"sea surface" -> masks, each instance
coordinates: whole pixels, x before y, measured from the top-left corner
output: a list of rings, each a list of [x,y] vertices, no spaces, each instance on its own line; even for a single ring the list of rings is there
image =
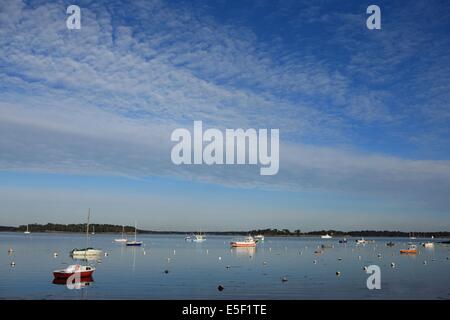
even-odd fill
[[[450,299],[450,246],[436,243],[434,249],[423,248],[420,243],[429,239],[372,238],[375,242],[364,245],[357,245],[354,238],[348,238],[348,244],[341,244],[337,239],[268,237],[254,249],[231,249],[229,243],[234,237],[218,236],[208,236],[204,243],[186,242],[182,235],[139,235],[137,239],[145,242],[143,247],[128,247],[113,240],[121,235],[99,234],[90,236],[90,246],[100,248],[106,253],[91,261],[73,260],[69,254],[72,249],[86,247],[86,236],[79,234],[33,233],[29,234],[0,232],[0,299]],[[91,279],[72,289],[63,284],[54,283],[52,272],[76,263],[91,264],[97,269]],[[378,265],[381,270],[381,290],[368,290],[366,283],[369,276],[363,268],[370,265]],[[406,247],[411,240],[418,245],[419,255],[400,255],[399,250]],[[392,248],[385,245],[390,241],[396,243]],[[12,254],[8,253],[9,248],[13,248]],[[219,285],[223,287],[222,291],[217,290]],[[314,253],[320,249],[323,253]],[[317,248],[324,244],[324,249]]]

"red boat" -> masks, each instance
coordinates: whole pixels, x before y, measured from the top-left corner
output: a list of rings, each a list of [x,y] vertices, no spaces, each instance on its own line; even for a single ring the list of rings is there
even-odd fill
[[[240,240],[230,242],[230,245],[233,247],[256,247],[257,241],[258,240],[254,240],[254,238],[250,236],[249,236],[244,239],[245,240],[239,241]]]
[[[95,270],[95,268],[91,266],[84,266],[80,265],[76,264],[78,265],[71,265],[66,268],[67,269],[60,270],[56,270],[52,273],[56,279],[66,279],[73,275],[77,274],[78,275],[82,278],[91,277],[93,273]]]

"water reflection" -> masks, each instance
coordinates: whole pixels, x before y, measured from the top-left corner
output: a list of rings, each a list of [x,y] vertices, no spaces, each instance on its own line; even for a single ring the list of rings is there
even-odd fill
[[[252,258],[256,253],[256,247],[234,247],[230,249],[231,253],[232,254],[238,257],[247,257]]]
[[[94,280],[92,276],[87,276],[89,277],[82,277],[75,283],[71,283],[71,287],[75,289],[80,289],[89,286],[92,282],[93,284]],[[52,283],[58,285],[67,285],[67,283],[68,279],[60,278],[57,278],[53,279]]]

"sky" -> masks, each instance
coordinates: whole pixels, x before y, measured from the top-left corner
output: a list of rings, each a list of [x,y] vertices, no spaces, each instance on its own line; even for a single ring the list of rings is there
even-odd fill
[[[33,223],[81,223],[91,207],[93,223],[133,224],[136,219],[140,228],[154,230],[246,230],[256,228],[282,228],[305,230],[330,229],[349,230],[370,229],[442,231],[450,229],[450,2],[446,1],[333,1],[265,0],[243,1],[206,0],[186,1],[38,1],[0,0],[0,226]],[[278,128],[280,133],[280,167],[277,175],[260,176],[259,167],[248,165],[174,165],[171,160],[171,132],[178,127],[192,130],[194,121],[202,121],[205,128]],[[381,9],[381,31],[366,28],[367,6],[377,4]],[[66,9],[71,3],[81,7],[81,30],[68,30]]]

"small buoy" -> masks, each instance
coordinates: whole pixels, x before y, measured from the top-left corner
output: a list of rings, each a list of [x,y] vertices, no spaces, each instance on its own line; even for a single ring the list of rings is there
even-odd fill
[[[224,289],[225,288],[221,285],[218,285],[217,289],[219,290],[217,291],[223,291]]]
[[[143,255],[146,255],[146,251],[144,249],[143,251]]]
[[[380,252],[377,256],[380,257],[382,256]]]
[[[107,251],[106,253],[105,251],[104,256],[107,257],[108,255]]]
[[[423,264],[426,265],[427,263],[426,259],[424,262],[423,260]]]
[[[342,261],[342,258],[338,258],[338,261]]]
[[[317,262],[317,260],[313,260],[313,263],[316,264]]]
[[[366,267],[365,265],[363,268],[364,271],[367,271],[368,269],[367,265]]]
[[[11,248],[9,248],[8,250],[8,254],[9,252],[10,254],[14,252],[15,251]]]
[[[164,273],[167,274],[169,273],[169,270],[165,269],[167,270],[164,270]]]
[[[392,269],[393,268],[395,267],[395,263],[393,261],[391,264]]]
[[[336,275],[339,276],[340,276],[341,272],[340,274],[340,271],[336,271]]]
[[[230,269],[232,267],[228,265],[227,264],[226,269]]]
[[[263,265],[267,265],[267,262],[265,261],[263,261]]]
[[[167,262],[170,262],[170,258],[167,258]]]
[[[173,250],[173,255],[176,255],[176,250]]]
[[[11,266],[14,267],[16,265],[14,261],[12,263],[11,261]]]
[[[57,252],[54,252],[53,255],[55,258],[59,255],[58,254]]]
[[[218,259],[221,260],[222,258],[221,259],[220,255]]]
[[[298,253],[301,255],[304,253],[301,251]]]
[[[358,256],[358,260],[361,260],[361,256]]]
[[[286,278],[285,276],[281,278],[282,283],[283,282],[287,282],[288,281],[287,276]]]

